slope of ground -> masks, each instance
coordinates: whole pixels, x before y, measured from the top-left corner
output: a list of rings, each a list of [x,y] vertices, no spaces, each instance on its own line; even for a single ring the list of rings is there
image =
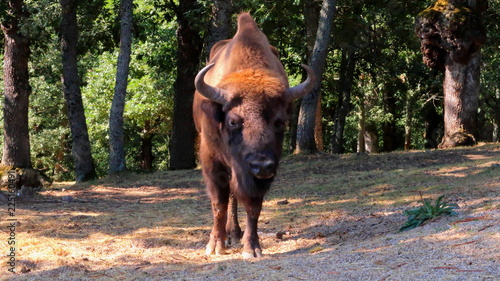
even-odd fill
[[[16,274],[10,274],[3,254],[0,276],[7,280],[339,280],[500,280],[500,144],[484,144],[476,147],[441,151],[422,151],[369,155],[344,155],[288,156],[282,162],[279,175],[266,199],[259,226],[264,258],[243,261],[239,247],[231,248],[225,256],[204,256],[204,248],[209,236],[211,224],[210,204],[205,193],[200,171],[168,171],[145,175],[124,174],[83,185],[57,184],[33,200],[17,203],[14,219],[18,222],[15,232]],[[442,194],[449,203],[458,203],[457,216],[441,217],[411,231],[397,232],[406,220],[403,212],[419,205],[420,196],[434,200]],[[2,253],[8,252],[9,230],[2,226]],[[240,219],[245,214],[240,209]]]

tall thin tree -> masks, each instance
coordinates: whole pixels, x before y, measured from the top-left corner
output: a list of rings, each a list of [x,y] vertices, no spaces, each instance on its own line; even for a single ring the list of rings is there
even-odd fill
[[[318,29],[319,17],[321,9],[321,2],[314,0],[305,0],[303,4],[304,23],[306,35],[306,58],[307,62],[311,62],[311,56],[313,52],[317,31]],[[294,151],[296,147],[297,134],[297,130],[298,120],[302,98],[294,101],[294,110],[292,115],[289,121],[290,131],[290,143],[289,143],[291,151]],[[315,126],[315,138],[317,139],[317,134],[318,130],[317,126]],[[318,110],[316,116],[322,113]],[[320,102],[321,98],[318,98],[318,102]]]
[[[355,70],[355,51],[353,47],[349,46],[342,48],[342,53],[340,69],[339,99],[334,118],[334,127],[332,141],[332,152],[338,154],[343,153],[344,134],[344,130],[346,122],[346,118],[350,110],[351,98],[351,92],[353,85]]]
[[[296,153],[306,153],[304,154],[315,153],[318,149],[315,140],[316,111],[318,106],[318,101],[320,93],[321,78],[325,68],[328,48],[330,42],[332,26],[335,13],[336,0],[323,0],[314,47],[309,64],[313,69],[318,79],[317,85],[310,94],[306,95],[302,100],[299,115],[297,133]]]
[[[196,134],[192,114],[192,103],[195,90],[194,83],[194,79],[198,71],[199,63],[199,59],[202,49],[202,39],[192,23],[195,19],[191,14],[191,18],[187,13],[197,8],[197,1],[193,0],[181,0],[178,6],[172,4],[171,8],[175,10],[178,24],[177,33],[178,46],[177,53],[177,77],[174,86],[174,107],[172,137],[170,147],[170,169],[187,169],[194,168],[196,164],[195,157],[195,138]]]
[[[64,95],[67,107],[67,113],[70,124],[72,139],[72,149],[75,165],[76,181],[81,182],[93,179],[97,177],[91,152],[91,148],[80,87],[80,79],[78,71],[77,56],[77,47],[79,32],[77,18],[77,10],[78,0],[60,0],[60,4],[62,8],[61,21],[61,37],[62,59],[63,70],[62,77]]]
[[[31,88],[29,84],[29,77],[28,64],[30,53],[30,48],[29,39],[21,33],[20,28],[22,19],[28,17],[23,0],[8,0],[8,15],[6,20],[0,24],[4,35],[4,63],[3,67],[4,75],[4,103],[3,107],[4,119],[4,137],[2,161],[2,166],[9,166],[17,168],[31,168],[32,164],[30,156],[30,144],[28,122],[28,113],[29,97],[31,93]]]
[[[125,148],[124,141],[124,117],[123,119],[125,105],[125,101],[128,82],[129,67],[131,58],[132,28],[133,18],[133,0],[120,0],[120,49],[117,64],[116,82],[112,104],[110,112],[109,127],[110,156],[109,161],[109,172],[114,173],[126,170]]]

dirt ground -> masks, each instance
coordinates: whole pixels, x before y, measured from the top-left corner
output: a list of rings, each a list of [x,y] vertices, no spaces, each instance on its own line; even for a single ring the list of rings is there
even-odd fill
[[[15,274],[10,273],[8,238],[13,235],[3,214],[0,232],[2,255],[0,278],[4,280],[500,280],[500,144],[483,144],[476,147],[439,151],[418,151],[368,155],[342,155],[288,156],[283,159],[277,179],[266,199],[259,225],[259,231],[264,257],[251,260],[242,260],[240,247],[233,247],[223,256],[204,256],[204,248],[209,236],[212,220],[210,206],[199,170],[181,171],[167,171],[143,175],[127,173],[86,184],[57,183],[34,198],[16,202],[15,215],[9,218],[17,221],[14,233],[15,249]],[[406,221],[405,211],[419,206],[420,195],[433,201],[442,194],[447,202],[458,204],[457,215],[439,217],[415,229],[403,232],[397,231]],[[240,209],[240,219],[243,223],[244,212]],[[6,211],[8,202],[0,202]]]

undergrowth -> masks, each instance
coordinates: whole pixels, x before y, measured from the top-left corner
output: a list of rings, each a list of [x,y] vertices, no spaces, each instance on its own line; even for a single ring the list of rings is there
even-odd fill
[[[417,227],[421,225],[425,222],[436,217],[443,215],[455,215],[454,209],[458,208],[458,205],[453,203],[449,204],[443,201],[444,195],[442,195],[438,198],[434,204],[429,200],[423,199],[421,191],[420,194],[422,204],[423,205],[415,209],[405,211],[404,213],[408,218],[404,225],[398,231],[404,231],[412,229]]]

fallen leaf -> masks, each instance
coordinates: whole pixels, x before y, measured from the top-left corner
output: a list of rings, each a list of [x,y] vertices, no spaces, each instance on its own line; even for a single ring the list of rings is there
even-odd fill
[[[408,263],[402,263],[400,264],[399,264],[393,267],[391,267],[391,269],[395,269],[405,265]]]
[[[274,266],[267,266],[271,269],[276,270],[280,270],[283,268],[281,266],[277,266],[273,267]]]
[[[458,223],[467,222],[475,221],[480,220],[492,220],[492,219],[486,216],[482,216],[478,217],[466,218],[462,220],[457,220],[457,221],[450,223],[453,225]]]
[[[495,224],[490,224],[488,225],[487,225],[482,228],[478,230],[478,232],[482,231],[490,227],[495,226]]]

